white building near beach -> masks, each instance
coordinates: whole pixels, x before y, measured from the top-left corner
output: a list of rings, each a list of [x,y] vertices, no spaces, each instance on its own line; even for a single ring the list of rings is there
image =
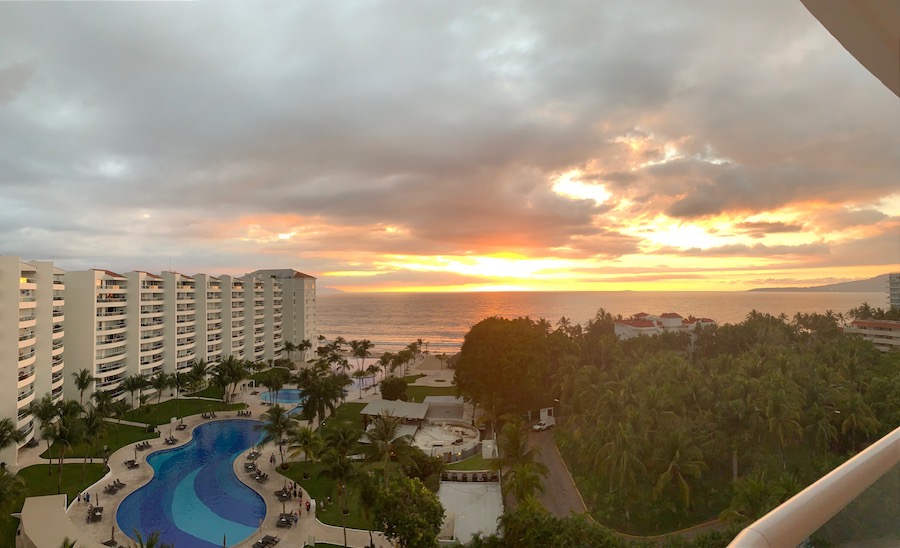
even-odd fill
[[[627,319],[614,320],[615,335],[620,339],[627,339],[639,336],[650,336],[668,332],[679,332],[692,333],[699,327],[717,325],[714,320],[707,318],[696,318],[692,317],[686,318],[677,313],[671,312],[664,313],[658,316],[640,312]]]

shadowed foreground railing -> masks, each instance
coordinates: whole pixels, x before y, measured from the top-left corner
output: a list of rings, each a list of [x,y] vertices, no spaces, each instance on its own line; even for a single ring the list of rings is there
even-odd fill
[[[728,548],[768,547],[783,548],[799,546],[812,537],[814,547],[816,537],[824,536],[830,546],[866,539],[870,545],[893,546],[900,538],[900,516],[897,512],[900,505],[900,429],[898,428],[746,528],[732,542]],[[828,538],[831,533],[821,528],[845,508],[855,515],[841,516],[843,522],[829,527],[841,531],[845,538]]]

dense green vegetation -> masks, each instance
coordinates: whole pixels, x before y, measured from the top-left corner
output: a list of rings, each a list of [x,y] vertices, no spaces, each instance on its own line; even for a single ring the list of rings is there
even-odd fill
[[[408,401],[420,403],[423,402],[425,397],[430,396],[456,396],[457,392],[456,388],[452,386],[441,386],[437,387],[431,386],[408,386],[406,392]]]
[[[731,524],[755,519],[900,423],[900,354],[884,354],[862,339],[841,334],[838,314],[799,314],[792,319],[750,312],[745,322],[700,330],[695,337],[684,333],[620,340],[614,336],[613,317],[602,310],[585,328],[562,319],[555,330],[546,320],[488,318],[473,327],[466,337],[456,369],[456,383],[463,395],[484,409],[492,419],[556,404],[560,417],[556,440],[594,517],[618,531],[655,535],[720,517]]]

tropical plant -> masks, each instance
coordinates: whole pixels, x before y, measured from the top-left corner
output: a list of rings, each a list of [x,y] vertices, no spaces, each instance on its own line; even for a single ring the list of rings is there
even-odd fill
[[[75,387],[79,390],[79,401],[80,405],[84,406],[83,398],[84,392],[89,389],[95,380],[90,370],[85,368],[76,372],[72,372],[72,376],[74,380]]]
[[[426,488],[419,479],[400,477],[390,483],[378,496],[374,510],[375,522],[383,530],[386,537],[402,548],[427,548],[437,546],[437,536],[444,518],[444,509],[436,495]]]
[[[533,497],[535,493],[544,491],[542,480],[545,474],[541,470],[534,461],[527,463],[518,463],[512,466],[504,477],[505,477],[504,483],[502,484],[504,496],[512,495],[516,501],[520,503],[531,497]]]
[[[98,438],[102,436],[106,429],[106,423],[103,416],[94,408],[90,408],[84,415],[83,420],[84,437],[88,443],[89,450],[85,453],[82,471],[82,481],[84,481],[88,456],[93,454],[94,450],[94,445]]]
[[[15,444],[22,442],[26,436],[16,428],[16,425],[11,418],[2,418],[0,421],[0,451]]]
[[[61,489],[63,466],[66,453],[77,443],[83,439],[83,430],[82,423],[77,416],[70,413],[61,413],[59,419],[54,423],[47,424],[48,428],[44,432],[44,436],[48,438],[57,449],[58,453],[58,489],[57,494],[61,494]]]
[[[297,457],[302,453],[304,457],[304,462],[308,462],[312,456],[313,460],[320,450],[322,445],[322,440],[317,432],[308,427],[296,427],[289,430],[287,439],[288,447],[292,450],[288,453],[292,457]]]
[[[265,443],[272,442],[276,443],[280,457],[282,469],[286,469],[286,465],[284,459],[284,448],[283,443],[284,437],[292,428],[294,421],[288,414],[286,409],[277,404],[275,404],[262,414],[263,423],[260,427],[265,434],[264,439]]]
[[[150,379],[149,383],[157,392],[158,404],[161,403],[161,398],[165,389],[169,387],[170,381],[169,375],[161,371],[160,371]]]
[[[345,515],[349,513],[346,501],[347,482],[354,477],[356,471],[347,454],[334,447],[329,447],[321,455],[321,462],[323,467],[320,471],[320,475],[326,477],[335,481],[335,486],[342,513]],[[346,526],[344,523],[343,527],[344,541],[344,545],[347,546],[347,539]]]
[[[412,446],[412,436],[408,434],[400,435],[399,431],[402,424],[402,418],[386,413],[382,413],[375,417],[372,423],[363,435],[366,442],[364,449],[367,459],[381,462],[384,470],[384,482],[388,482],[389,464],[393,457],[405,462],[411,461],[410,453],[418,449]]]
[[[153,531],[145,540],[136,528],[134,531],[134,540],[132,544],[132,548],[174,548],[174,545],[161,542],[160,537],[160,531]]]
[[[45,434],[51,426],[51,422],[58,418],[59,410],[59,405],[53,401],[51,394],[47,393],[41,399],[36,402],[32,402],[29,409],[31,414],[39,420],[42,434],[47,446],[48,453],[50,449],[50,440]],[[48,459],[48,475],[52,475],[52,459]]]

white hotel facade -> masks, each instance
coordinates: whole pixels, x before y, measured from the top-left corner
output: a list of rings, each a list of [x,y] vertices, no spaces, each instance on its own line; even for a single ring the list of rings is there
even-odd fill
[[[95,390],[109,391],[118,398],[124,394],[122,383],[126,376],[188,371],[196,360],[214,364],[232,355],[241,360],[265,362],[283,357],[285,339],[298,344],[304,339],[315,341],[315,278],[292,270],[278,270],[285,278],[259,271],[240,277],[201,274],[190,276],[175,272],[152,273],[137,271],[122,274],[106,270],[65,272],[48,262],[24,262],[17,256],[0,256],[0,418],[11,417],[26,437],[23,442],[0,453],[0,462],[15,464],[17,449],[39,434],[35,420],[27,410],[31,402],[50,392],[57,401],[63,398],[80,398],[70,373],[87,368],[95,378],[94,387],[86,392],[85,399]]]

